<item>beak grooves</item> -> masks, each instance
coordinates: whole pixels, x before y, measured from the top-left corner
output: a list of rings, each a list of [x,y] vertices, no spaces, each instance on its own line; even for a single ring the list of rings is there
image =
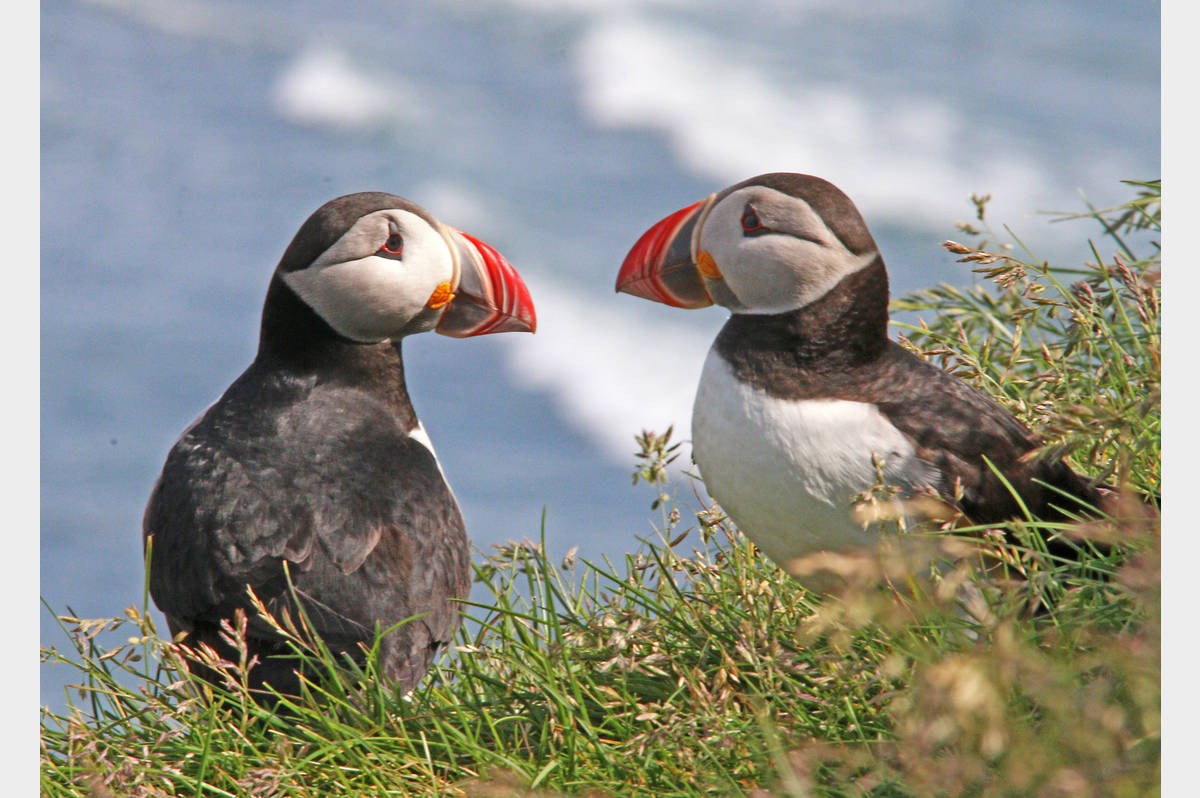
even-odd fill
[[[536,328],[536,315],[529,291],[517,272],[499,252],[482,240],[448,227],[446,233],[455,257],[458,285],[453,288],[453,294],[436,328],[439,333],[455,337],[463,337],[502,332],[534,332]]]
[[[616,290],[677,307],[690,308],[705,307],[713,303],[692,255],[694,236],[698,234],[699,225],[712,205],[711,197],[675,212],[654,225],[641,236],[625,258],[617,278]]]

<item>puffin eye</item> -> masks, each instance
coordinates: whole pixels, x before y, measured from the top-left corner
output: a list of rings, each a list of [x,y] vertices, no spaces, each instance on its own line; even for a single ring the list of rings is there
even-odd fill
[[[403,251],[404,239],[399,233],[392,232],[378,252],[390,255],[401,255]]]
[[[741,220],[741,225],[744,232],[748,234],[767,231],[767,229],[762,223],[754,207],[748,202],[744,208]]]

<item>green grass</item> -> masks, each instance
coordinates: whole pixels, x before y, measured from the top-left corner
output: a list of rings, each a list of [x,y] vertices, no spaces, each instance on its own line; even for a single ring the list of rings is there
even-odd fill
[[[643,435],[635,480],[649,483],[660,537],[619,562],[550,562],[538,544],[513,544],[476,559],[476,576],[490,597],[471,606],[457,646],[410,697],[395,694],[367,668],[338,663],[291,623],[296,647],[321,663],[328,676],[281,712],[265,712],[248,699],[234,667],[222,701],[186,673],[186,652],[162,639],[143,601],[115,619],[62,618],[76,650],[42,650],[42,661],[79,672],[64,714],[42,711],[41,790],[45,796],[170,795],[326,796],[331,795],[946,795],[1143,796],[1157,794],[1159,773],[1159,604],[1157,519],[1137,502],[1115,505],[1111,517],[1078,525],[1010,524],[1007,537],[980,529],[926,530],[888,538],[880,550],[812,562],[830,589],[817,596],[760,556],[717,510],[695,503],[692,485],[670,483],[666,464],[680,453],[669,433]],[[986,242],[987,230],[963,227],[973,242],[952,249],[994,282],[990,289],[938,287],[895,302],[927,320],[907,327],[907,343],[986,389],[1047,436],[1048,451],[1068,456],[1087,473],[1153,496],[1160,489],[1158,248],[1136,257],[1128,240],[1158,231],[1159,185],[1147,182],[1128,205],[1086,214],[1101,223],[1102,243],[1120,253],[1073,270],[1053,268]],[[1052,560],[1038,535],[1052,530],[1077,542],[1081,562]],[[977,589],[966,613],[960,604],[966,583]],[[932,557],[951,564],[930,573]]]

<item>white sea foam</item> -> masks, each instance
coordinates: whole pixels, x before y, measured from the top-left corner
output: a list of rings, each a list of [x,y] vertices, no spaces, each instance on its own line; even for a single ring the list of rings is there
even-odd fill
[[[916,90],[877,97],[851,81],[832,80],[818,59],[807,69],[802,55],[784,61],[789,73],[781,74],[775,51],[759,42],[725,35],[718,21],[727,4],[694,0],[492,0],[492,4],[544,15],[568,15],[578,20],[581,33],[572,48],[582,111],[597,124],[613,128],[657,130],[666,136],[684,168],[720,183],[731,183],[764,171],[797,170],[825,176],[846,190],[869,217],[886,219],[901,226],[943,230],[970,208],[968,197],[975,192],[992,192],[991,217],[1012,221],[1041,207],[1077,207],[1077,198],[1060,188],[1066,170],[1068,179],[1087,179],[1081,165],[1056,163],[1012,137],[996,136],[944,97]],[[740,4],[738,13],[784,27],[826,25],[843,28],[868,15],[877,23],[881,16],[919,21],[948,12],[947,3],[929,0],[885,7],[867,0],[762,0]]]
[[[339,46],[305,44],[305,36],[287,26],[280,26],[271,9],[219,0],[84,0],[88,2],[128,16],[145,25],[173,35],[213,40],[288,54],[289,62],[272,87],[271,104],[283,117],[297,124],[347,131],[378,127],[403,126],[414,121],[421,97],[417,90],[394,74],[354,63]]]
[[[326,46],[303,49],[278,79],[274,87],[272,100],[280,113],[291,121],[301,124],[348,129],[357,129],[402,124],[411,120],[411,109],[419,106],[416,89],[403,82],[395,75],[383,76],[355,66],[343,52]]]
[[[627,466],[634,448],[633,437],[644,428],[662,432],[673,423],[676,441],[689,438],[692,403],[704,358],[715,331],[669,318],[670,309],[664,309],[665,320],[632,297],[613,296],[607,301],[596,298],[584,298],[541,274],[530,273],[527,281],[538,311],[538,333],[511,350],[511,365],[522,383],[551,392],[567,414],[612,460]],[[722,322],[723,313],[704,314],[713,329]],[[627,301],[630,306],[627,313],[619,306]]]
[[[584,36],[575,53],[583,109],[596,123],[611,127],[643,127],[664,132],[686,168],[724,184],[762,172],[792,169],[825,176],[846,190],[869,216],[886,216],[904,225],[945,227],[948,220],[962,215],[968,194],[987,187],[1019,214],[1037,206],[1051,195],[1045,170],[1033,154],[988,141],[987,158],[979,158],[980,138],[962,115],[943,100],[921,95],[870,97],[854,87],[820,79],[780,81],[761,61],[754,49],[678,25],[663,25],[629,14],[598,20]]]

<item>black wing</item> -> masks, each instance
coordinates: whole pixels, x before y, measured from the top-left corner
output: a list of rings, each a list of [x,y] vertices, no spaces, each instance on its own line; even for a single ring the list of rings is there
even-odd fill
[[[356,651],[358,642],[370,642],[376,627],[386,628],[415,615],[429,614],[386,638],[382,652],[384,671],[410,686],[423,674],[437,647],[451,639],[460,619],[451,599],[465,597],[469,581],[467,544],[460,512],[431,452],[407,434],[384,405],[365,393],[281,377],[261,377],[251,368],[179,441],[169,455],[145,514],[144,534],[154,540],[149,583],[153,597],[175,630],[194,632],[205,640],[238,607],[251,610],[244,586],[249,585],[276,613],[289,605],[284,562],[314,628],[334,651]],[[268,650],[273,635],[259,623],[250,629]]]
[[[1026,457],[1039,445],[1034,436],[1013,416],[976,388],[892,343],[878,364],[876,402],[889,421],[913,441],[919,456],[934,465],[942,474],[942,483],[934,487],[949,500],[961,491],[957,505],[976,523],[995,523],[1022,515],[1013,490],[1036,518],[1055,519],[1064,517],[1064,512],[1083,513],[1079,501],[1095,507],[1099,501],[1094,487],[1060,460]],[[985,461],[984,457],[1005,477],[1002,481]]]

